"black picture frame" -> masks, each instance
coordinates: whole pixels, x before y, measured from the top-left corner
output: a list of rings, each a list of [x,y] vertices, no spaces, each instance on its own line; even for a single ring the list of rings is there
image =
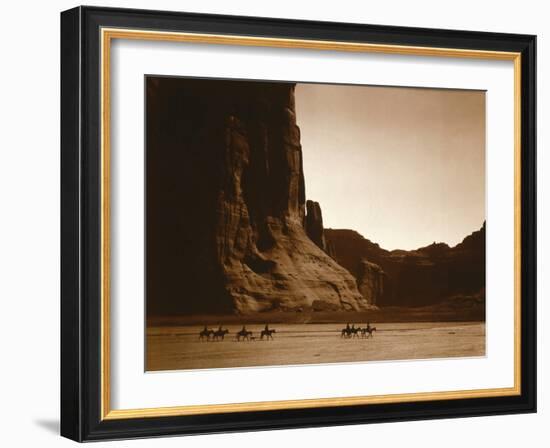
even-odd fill
[[[61,378],[61,435],[79,441],[306,427],[536,412],[536,79],[536,36],[528,35],[321,22],[92,7],[78,7],[61,13]],[[309,408],[139,418],[101,419],[101,260],[100,245],[101,229],[100,140],[101,134],[100,31],[102,27],[313,40],[512,52],[521,53],[521,359],[521,394],[513,396]]]

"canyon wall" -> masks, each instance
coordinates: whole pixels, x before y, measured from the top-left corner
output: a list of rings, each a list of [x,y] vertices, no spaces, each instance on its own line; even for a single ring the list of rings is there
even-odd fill
[[[310,202],[306,205],[300,134],[296,121],[293,83],[280,83],[164,78],[147,78],[147,258],[147,309],[151,315],[198,313],[250,313],[266,311],[335,310],[361,310],[369,307],[369,303],[359,292],[355,278],[325,252],[320,205]]]
[[[451,247],[444,243],[436,243],[411,251],[399,250],[389,251],[365,238],[356,231],[344,229],[325,229],[324,233],[327,244],[331,246],[334,258],[356,277],[360,290],[370,289],[378,291],[375,303],[379,306],[426,306],[435,304],[454,297],[484,298],[485,280],[485,237],[486,227],[484,222],[482,228],[468,236],[458,245]],[[382,287],[378,287],[379,279],[372,281],[372,275],[365,273],[382,271]]]

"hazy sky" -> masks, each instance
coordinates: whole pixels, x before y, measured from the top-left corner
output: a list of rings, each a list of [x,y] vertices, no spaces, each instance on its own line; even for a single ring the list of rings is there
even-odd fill
[[[321,203],[325,227],[353,229],[387,249],[413,249],[436,242],[445,242],[453,246],[473,231],[480,228],[485,218],[485,92],[452,90],[308,84],[298,84],[296,88],[297,120],[301,130],[307,198]]]

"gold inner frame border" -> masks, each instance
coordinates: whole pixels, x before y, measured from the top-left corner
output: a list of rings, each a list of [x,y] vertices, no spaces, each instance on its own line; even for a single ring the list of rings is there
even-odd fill
[[[101,389],[100,404],[101,420],[194,415],[221,413],[292,409],[375,404],[417,402],[426,401],[511,396],[521,395],[521,151],[521,53],[464,49],[346,42],[245,36],[154,31],[134,29],[102,28],[100,32],[101,94],[101,149],[101,289],[101,335],[100,342],[101,362],[100,383]],[[179,42],[221,45],[286,48],[424,56],[501,60],[513,61],[514,65],[514,290],[514,387],[503,388],[361,396],[203,405],[196,405],[126,409],[111,409],[110,328],[110,116],[110,51],[112,39]]]

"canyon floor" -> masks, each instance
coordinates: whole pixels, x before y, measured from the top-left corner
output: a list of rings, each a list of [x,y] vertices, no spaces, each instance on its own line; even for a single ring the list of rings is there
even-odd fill
[[[200,341],[199,335],[203,325],[174,325],[150,326],[147,330],[147,371],[265,366],[396,360],[485,356],[485,322],[409,322],[404,323],[374,323],[377,329],[372,338],[341,338],[342,324],[332,323],[270,324],[270,328],[277,329],[272,340],[259,340],[263,325],[247,324],[247,329],[253,332],[253,340],[237,342],[235,335],[243,325],[223,325],[230,331],[223,341]]]

